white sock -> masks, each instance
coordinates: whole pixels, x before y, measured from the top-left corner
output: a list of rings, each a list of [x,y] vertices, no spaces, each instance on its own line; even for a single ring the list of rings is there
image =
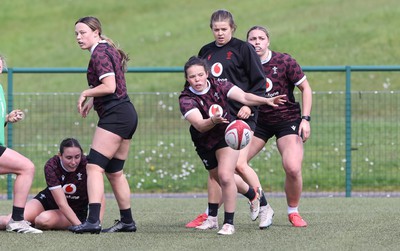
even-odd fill
[[[207,207],[205,211],[205,215],[206,213],[208,216],[209,212],[209,208]]]
[[[288,214],[294,213],[298,213],[298,207],[292,207],[288,206]]]

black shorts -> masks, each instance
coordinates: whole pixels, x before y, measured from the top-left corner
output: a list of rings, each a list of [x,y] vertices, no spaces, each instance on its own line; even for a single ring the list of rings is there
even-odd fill
[[[210,150],[198,149],[196,149],[197,152],[204,165],[207,170],[211,170],[217,167],[218,166],[218,162],[216,156],[216,152],[217,150],[228,146],[224,138],[219,143]]]
[[[124,139],[132,139],[133,135],[136,130],[138,123],[138,118],[136,110],[131,102],[124,102],[118,105],[117,105],[106,111],[104,115],[99,119],[98,123],[98,127],[106,130],[116,134],[120,136]]]
[[[256,127],[256,120],[257,120],[255,116],[253,115],[254,116],[250,116],[248,119],[244,120],[249,126],[250,127],[252,131],[254,131]]]
[[[284,136],[292,134],[298,135],[299,128],[300,122],[301,124],[301,119],[299,119],[294,121],[288,122],[284,122],[276,124],[271,125],[265,124],[257,124],[254,136],[259,138],[267,142],[270,138],[274,136],[278,139]]]
[[[38,200],[42,205],[45,211],[51,210],[55,210],[59,209],[59,208],[54,199],[51,193],[48,189],[44,189],[35,196],[34,199]],[[83,222],[86,220],[87,216],[87,208],[82,210],[79,213],[75,211],[74,211],[76,215],[81,222]]]
[[[0,156],[2,156],[2,155],[5,151],[7,148],[1,145],[0,146]]]
[[[242,120],[248,124],[252,131],[254,131],[256,127],[257,122],[258,112],[254,112],[249,118],[244,120],[245,119],[241,119]],[[235,117],[237,116],[235,115],[232,117],[236,120],[240,119],[239,118]]]

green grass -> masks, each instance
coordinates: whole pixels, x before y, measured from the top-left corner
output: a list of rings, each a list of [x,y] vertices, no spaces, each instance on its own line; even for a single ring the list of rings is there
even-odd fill
[[[270,228],[265,230],[258,230],[258,219],[255,223],[249,219],[247,201],[241,197],[238,201],[235,216],[236,233],[232,236],[218,236],[214,230],[206,231],[200,231],[192,229],[187,229],[183,226],[204,209],[207,203],[205,198],[194,199],[180,198],[132,198],[132,208],[138,229],[137,233],[126,233],[91,235],[75,235],[66,231],[47,231],[43,234],[33,235],[23,235],[5,232],[0,232],[0,240],[2,247],[8,250],[41,250],[41,251],[66,249],[71,250],[208,250],[212,249],[219,250],[383,250],[397,250],[400,244],[398,236],[398,224],[396,220],[400,203],[399,198],[306,198],[302,199],[300,210],[309,225],[306,229],[293,228],[287,220],[285,199],[272,197],[269,201],[275,211],[274,222]],[[119,216],[117,206],[113,199],[108,199],[103,227],[109,227]],[[11,205],[10,201],[5,201],[0,204],[0,212],[4,214],[9,212]],[[222,224],[223,216],[222,208],[219,213],[219,223]]]

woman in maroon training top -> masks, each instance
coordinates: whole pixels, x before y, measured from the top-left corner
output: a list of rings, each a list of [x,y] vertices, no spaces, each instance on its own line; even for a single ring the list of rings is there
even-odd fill
[[[41,230],[66,230],[69,226],[81,224],[87,217],[88,199],[87,191],[86,158],[78,141],[73,138],[66,138],[61,143],[59,149],[59,153],[48,160],[44,167],[44,171],[47,187],[36,195],[35,197],[26,204],[24,215],[25,219]],[[5,225],[11,217],[11,215],[6,216],[0,216],[0,228],[5,228]]]
[[[228,111],[230,107],[228,103],[229,99],[235,100],[247,105],[259,105],[264,104],[276,106],[285,102],[283,95],[272,98],[264,98],[248,93],[243,92],[240,88],[227,81],[222,81],[212,78],[208,79],[208,69],[206,61],[196,57],[192,57],[185,65],[184,69],[187,82],[179,98],[180,108],[183,115],[190,123],[190,133],[197,152],[204,165],[209,172],[209,177],[218,182],[222,189],[222,200],[225,212],[223,226],[217,234],[226,235],[232,235],[235,231],[233,221],[238,189],[243,193],[247,192],[249,188],[247,184],[242,181],[247,186],[244,190],[236,182],[239,177],[235,178],[235,170],[240,151],[234,150],[227,145],[225,141],[224,134],[227,125],[235,119]],[[197,227],[197,229],[213,229],[218,228],[218,222],[217,217],[218,205],[209,195],[209,207],[210,211],[207,219],[202,225]],[[214,105],[218,105],[222,108],[222,112],[211,116],[209,111]]]
[[[253,139],[248,147],[249,151],[247,161],[250,161],[264,146],[268,140],[274,136],[276,137],[277,146],[282,158],[282,162],[286,175],[285,186],[285,190],[288,208],[288,219],[294,227],[306,227],[307,223],[300,215],[298,210],[302,189],[302,178],[303,144],[310,136],[310,118],[312,103],[312,91],[305,74],[295,59],[288,54],[272,51],[269,48],[270,43],[268,30],[261,26],[255,26],[250,28],[247,34],[247,41],[253,45],[262,62],[264,71],[267,78],[267,85],[266,96],[271,97],[284,94],[288,96],[288,101],[282,106],[274,108],[265,105],[260,106],[257,124]],[[302,108],[300,108],[300,103],[296,102],[293,91],[296,86],[302,92]],[[247,167],[247,162],[243,165]]]
[[[266,83],[264,74],[261,63],[252,45],[233,36],[236,29],[236,24],[232,14],[226,10],[217,10],[211,15],[210,22],[210,27],[215,40],[207,44],[202,47],[199,52],[199,56],[207,61],[212,76],[220,81],[227,81],[232,83],[244,91],[250,93],[263,97],[265,96]],[[271,224],[271,220],[273,212],[265,197],[257,174],[252,168],[242,165],[238,165],[235,170],[248,184],[257,191],[248,196],[254,198],[249,200],[250,208],[250,217],[254,222],[259,216],[260,205],[268,209],[263,211],[264,216],[259,218],[265,219],[260,225],[267,227]],[[258,106],[247,106],[236,101],[230,99],[230,113],[236,118],[242,119],[247,122],[254,132],[258,114]],[[220,196],[218,196],[220,189],[217,183],[209,179],[208,190],[211,195],[217,195],[212,199],[215,201],[220,201]],[[200,214],[196,219],[188,223],[185,227],[195,227],[202,224],[208,214]],[[248,147],[240,150],[238,163],[246,163]]]
[[[88,50],[91,54],[87,72],[87,77],[89,88],[82,92],[77,102],[78,110],[82,117],[86,117],[92,106],[97,112],[99,119],[93,138],[90,151],[88,157],[87,171],[88,179],[89,212],[87,220],[83,224],[71,227],[70,231],[77,233],[89,232],[94,233],[101,233],[100,217],[101,201],[104,191],[103,173],[107,176],[117,201],[120,212],[120,220],[116,220],[114,227],[102,230],[105,232],[136,232],[136,226],[132,216],[130,198],[130,188],[127,180],[123,172],[124,163],[128,156],[131,140],[138,124],[138,119],[136,111],[127,93],[125,77],[126,64],[129,59],[126,53],[116,47],[113,41],[103,35],[100,21],[95,17],[82,17],[75,22],[75,33],[77,42],[81,49]]]

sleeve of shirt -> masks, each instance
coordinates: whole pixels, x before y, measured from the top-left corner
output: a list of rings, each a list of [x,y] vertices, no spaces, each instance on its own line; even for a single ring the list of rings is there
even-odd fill
[[[98,75],[100,80],[106,77],[106,76],[115,75],[115,74],[111,58],[110,57],[105,51],[97,51],[95,50],[93,54],[93,63],[96,73],[97,77]]]
[[[301,67],[295,59],[288,54],[286,54],[287,58],[286,63],[287,72],[287,76],[290,82],[294,84],[296,86],[302,83],[306,78],[306,77]]]
[[[198,55],[198,57],[202,58],[204,53],[203,50],[204,52],[204,46],[199,50]]]
[[[227,97],[230,98],[231,93],[233,90],[237,88],[237,89],[242,90],[238,87],[233,85],[228,91],[227,93]]]
[[[198,109],[197,104],[192,98],[186,95],[181,95],[181,97],[179,99],[180,106],[180,110],[183,116],[186,118],[187,115],[195,109]]]
[[[62,186],[61,185],[61,183],[56,173],[58,166],[56,158],[58,158],[58,156],[57,156],[48,160],[45,165],[44,169],[44,173],[47,185],[49,189]]]
[[[261,61],[258,56],[252,45],[246,42],[242,49],[242,53],[245,67],[247,74],[249,74],[250,89],[246,92],[249,92],[259,96],[265,96],[266,88],[266,78],[262,66]]]

